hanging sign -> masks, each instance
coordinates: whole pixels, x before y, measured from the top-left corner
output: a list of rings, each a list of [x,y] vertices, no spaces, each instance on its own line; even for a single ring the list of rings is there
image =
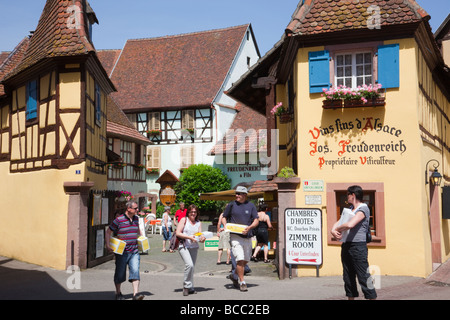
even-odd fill
[[[285,230],[286,264],[299,265],[319,266],[323,264],[322,253],[322,211],[319,209],[285,209]]]

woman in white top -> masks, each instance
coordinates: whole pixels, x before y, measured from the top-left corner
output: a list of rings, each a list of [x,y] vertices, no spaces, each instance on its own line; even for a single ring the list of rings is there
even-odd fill
[[[204,242],[206,237],[201,236],[196,238],[194,234],[201,233],[201,222],[197,219],[198,215],[198,208],[194,205],[189,205],[187,212],[186,217],[182,218],[179,223],[176,232],[176,236],[181,240],[179,246],[179,252],[185,264],[184,274],[183,293],[184,296],[195,293],[193,282],[194,270],[199,246],[197,241]]]
[[[170,207],[165,207],[165,211],[162,216],[161,227],[162,225],[163,237],[163,247],[162,252],[166,252],[166,242],[171,240],[171,236],[172,224],[172,220],[169,214],[170,214]],[[170,250],[171,254],[173,251],[171,248]]]

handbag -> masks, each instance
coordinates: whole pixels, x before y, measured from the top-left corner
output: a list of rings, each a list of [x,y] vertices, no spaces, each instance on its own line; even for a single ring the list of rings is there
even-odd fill
[[[372,237],[370,228],[369,226],[366,234],[366,243],[368,243],[372,242]]]
[[[176,232],[174,232],[170,240],[170,244],[169,246],[170,250],[177,250],[179,247],[180,242],[183,242],[183,239],[181,239],[176,236]]]

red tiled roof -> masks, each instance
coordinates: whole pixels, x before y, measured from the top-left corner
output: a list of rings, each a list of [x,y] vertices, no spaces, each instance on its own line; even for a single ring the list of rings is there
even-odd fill
[[[429,18],[427,12],[420,7],[415,0],[305,0],[304,4],[298,7],[286,31],[296,34],[309,35],[339,31],[354,29],[359,29],[368,28],[367,20],[376,12],[368,9],[371,6],[376,6],[380,9],[381,27],[391,25],[404,24],[416,22]]]
[[[127,41],[116,66],[111,76],[113,82],[118,90],[114,97],[121,107],[126,111],[146,110],[158,108],[183,108],[198,106],[209,106],[219,91],[225,79],[244,37],[250,25],[245,25],[225,29],[156,38],[131,40]]]
[[[2,81],[4,77],[12,71],[22,60],[28,48],[29,44],[29,38],[27,37],[22,40],[16,47],[0,64],[0,82]],[[4,94],[4,86],[0,83],[0,96]]]
[[[115,102],[114,99],[108,96],[107,101],[107,132],[108,136],[114,137],[118,137],[124,140],[130,140],[142,144],[146,145],[150,145],[151,141],[138,132],[128,118],[123,112],[120,108]]]
[[[231,127],[227,132],[224,138],[217,143],[209,153],[210,155],[223,154],[255,153],[267,150],[267,144],[266,117],[249,107],[241,104],[237,104],[236,108],[238,112]],[[242,139],[246,139],[244,144],[242,140]]]
[[[115,50],[99,50],[97,51],[97,55],[108,75],[109,76],[110,76],[118,59],[119,58],[122,51],[118,49],[113,49]]]
[[[87,14],[79,14],[79,24],[75,24],[73,8],[77,8],[84,13],[89,13],[91,9],[87,1],[77,0],[67,1],[69,0],[47,0],[47,1],[34,34],[30,37],[30,43],[22,62],[9,74],[4,78],[7,79],[13,76],[44,59],[57,57],[68,56],[84,55],[95,51],[94,45],[90,42],[86,34],[86,24],[84,20],[87,18]]]

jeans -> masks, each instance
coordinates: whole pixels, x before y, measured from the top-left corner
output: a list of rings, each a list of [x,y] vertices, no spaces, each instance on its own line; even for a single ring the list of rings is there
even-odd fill
[[[115,254],[115,265],[116,265],[114,277],[114,283],[119,284],[125,282],[126,278],[126,269],[128,264],[129,270],[129,281],[131,282],[136,280],[140,280],[140,276],[139,272],[140,266],[140,253],[132,253],[124,252],[123,255]]]
[[[179,252],[185,264],[184,273],[184,277],[183,288],[192,289],[194,288],[193,278],[194,274],[194,270],[197,257],[198,249],[199,248],[191,248],[179,247]]]
[[[171,227],[167,228],[164,226],[162,227],[163,239],[166,241],[170,241],[171,237]]]
[[[371,281],[372,279],[368,269],[369,269],[367,244],[364,242],[358,243],[360,242],[352,243],[351,242],[342,244],[341,258],[343,267],[343,277],[346,295],[348,297],[357,297],[359,296],[357,288],[356,278],[357,278],[366,299],[375,299],[377,296],[376,292]]]

